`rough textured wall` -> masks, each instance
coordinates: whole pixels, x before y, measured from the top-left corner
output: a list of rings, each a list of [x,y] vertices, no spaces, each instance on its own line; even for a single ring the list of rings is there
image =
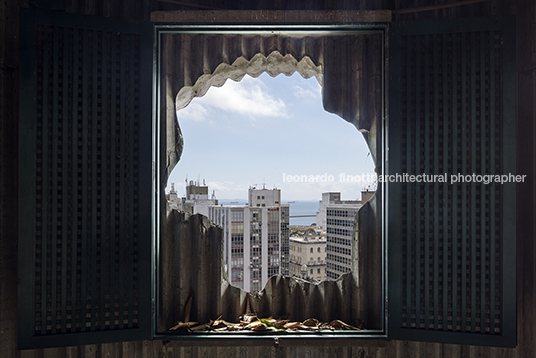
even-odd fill
[[[249,296],[250,310],[262,318],[287,316],[290,321],[304,321],[312,316],[322,322],[329,322],[336,318],[355,326],[362,324],[368,329],[381,329],[381,269],[376,277],[380,277],[374,288],[365,290],[356,286],[355,275],[347,274],[335,281],[324,281],[318,284],[297,281],[288,277],[272,276],[260,293],[247,295],[245,291],[231,285],[225,273],[223,262],[223,234],[222,229],[211,224],[207,217],[200,215],[190,215],[169,209],[167,225],[172,235],[161,240],[161,287],[159,321],[161,331],[166,331],[178,321],[185,322],[186,303],[192,298],[190,321],[206,323],[217,318],[221,315],[224,320],[237,323],[239,315],[245,314]],[[361,296],[367,297],[368,307],[361,303]],[[369,276],[373,276],[368,266]],[[354,273],[359,268],[354,267]],[[177,272],[184,273],[177,276]]]
[[[168,145],[165,155],[167,162],[162,165],[162,187],[167,183],[167,173],[174,167],[177,157],[172,154],[181,152],[182,138],[176,135],[177,120],[175,108],[185,108],[194,97],[202,97],[211,86],[220,86],[227,80],[239,81],[245,74],[256,77],[265,72],[272,76],[297,72],[304,77],[315,76],[323,85],[323,108],[353,124],[366,135],[375,160],[378,156],[375,129],[381,126],[383,40],[381,34],[310,35],[306,36],[262,34],[164,34],[162,42],[163,61],[161,70],[162,90],[171,91],[162,97],[163,103],[160,107],[168,109],[161,123],[163,136],[160,141]],[[354,252],[359,252],[359,260],[354,260],[354,270],[336,281],[326,281],[319,284],[299,283],[292,279],[277,277],[270,279],[260,295],[251,295],[252,309],[262,317],[288,315],[291,320],[304,320],[312,316],[323,322],[340,319],[354,326],[364,325],[367,329],[382,330],[382,296],[381,239],[380,220],[375,220],[375,212],[366,203],[368,220],[360,220],[359,236],[354,239]],[[221,256],[208,255],[204,250],[192,250],[191,241],[205,241],[207,229],[199,231],[194,224],[192,233],[183,229],[183,218],[161,236],[161,251],[165,257],[161,264],[162,272],[162,307],[171,308],[160,310],[160,329],[164,330],[177,320],[184,321],[183,312],[191,290],[194,290],[195,321],[206,322],[223,314],[224,319],[234,322],[244,310],[245,292],[223,283],[220,292],[220,282],[228,282],[218,265],[199,278],[197,268],[209,269],[208,262],[221,262]],[[179,219],[172,213],[163,220],[169,225]],[[222,21],[232,21],[234,13],[220,14]],[[200,293],[208,288],[213,293],[208,296]],[[251,18],[244,16],[243,22],[252,22]],[[175,272],[183,272],[183,277],[177,278]],[[380,203],[378,195],[371,201]],[[207,245],[218,245],[217,240]],[[171,21],[164,16],[163,22]],[[188,219],[197,221],[195,216]],[[381,162],[377,166],[381,171]]]
[[[17,184],[17,139],[18,100],[17,96],[18,56],[18,12],[20,6],[27,6],[27,0],[0,1],[0,258],[0,356],[5,357],[190,357],[344,357],[416,357],[451,358],[496,357],[519,358],[536,356],[536,303],[536,285],[535,206],[534,187],[536,175],[534,160],[536,153],[535,128],[536,118],[536,21],[536,7],[533,0],[495,1],[452,9],[405,15],[395,15],[395,20],[421,18],[465,16],[483,16],[491,14],[517,13],[518,122],[518,173],[529,175],[530,181],[518,186],[518,348],[512,349],[390,341],[342,341],[327,346],[321,342],[297,343],[282,341],[280,347],[276,348],[273,341],[259,341],[255,347],[226,342],[213,343],[206,346],[187,345],[165,341],[118,343],[20,352],[16,350],[16,298],[17,200],[16,196]],[[144,2],[139,13],[131,13],[136,8],[132,1],[66,0],[66,11],[143,19],[149,19],[149,7],[163,9],[165,4]],[[307,2],[307,7],[323,9],[359,8],[364,9],[384,8],[399,9],[425,5],[423,1],[410,0],[402,1],[325,1]],[[275,8],[280,9],[299,8],[301,1],[271,1],[265,0],[244,8]],[[252,4],[245,1],[226,1],[212,0],[196,2],[205,5],[238,7],[242,4]],[[169,4],[169,10],[176,10],[177,6]],[[441,4],[447,1],[437,0],[433,3]]]
[[[165,125],[161,125],[161,142],[166,144],[166,148],[162,148],[162,157],[165,163],[161,168],[161,177],[164,183],[181,155],[183,141],[177,126],[176,109],[182,109],[195,97],[202,97],[210,86],[220,86],[228,79],[238,81],[246,74],[257,78],[263,71],[273,76],[283,73],[287,75],[297,72],[306,78],[314,76],[322,83],[322,100],[325,110],[335,114],[355,125],[357,129],[366,134],[373,158],[377,158],[376,137],[376,126],[381,118],[382,108],[382,65],[383,41],[380,34],[314,36],[300,37],[300,36],[201,34],[167,34],[162,36],[162,48],[161,91],[166,94],[162,98],[161,108],[165,108]],[[232,17],[226,16],[224,22],[232,22]],[[344,66],[352,62],[355,66]],[[164,22],[171,21],[165,17]]]

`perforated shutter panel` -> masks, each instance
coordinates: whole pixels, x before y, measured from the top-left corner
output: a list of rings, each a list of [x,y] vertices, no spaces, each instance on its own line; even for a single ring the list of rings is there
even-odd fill
[[[33,348],[145,339],[151,338],[153,285],[152,278],[151,198],[152,192],[151,117],[152,109],[152,28],[150,24],[61,13],[24,12],[21,17],[21,67],[19,185],[19,348]]]
[[[500,346],[516,346],[515,209],[515,183],[485,183],[483,178],[475,175],[502,175],[515,174],[515,54],[513,21],[487,18],[411,23],[393,23],[390,29],[389,138],[388,165],[389,174],[396,175],[388,185],[388,333],[390,338],[397,339]]]

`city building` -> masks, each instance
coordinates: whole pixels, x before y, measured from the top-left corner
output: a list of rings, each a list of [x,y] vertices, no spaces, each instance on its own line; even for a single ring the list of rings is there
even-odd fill
[[[289,247],[289,217],[290,215],[289,204],[280,204],[281,218],[281,236],[280,240],[281,244],[281,263],[280,274],[283,276],[290,276],[289,267],[290,258]]]
[[[290,255],[289,272],[291,277],[301,278],[308,281],[315,282],[319,282],[326,279],[326,231],[316,228],[309,228],[301,235],[293,235],[290,239]]]
[[[248,191],[248,202],[250,206],[255,207],[261,207],[279,205],[281,201],[281,193],[279,189],[266,189],[264,186],[262,189],[250,188]]]
[[[361,200],[357,200],[353,201],[349,200],[341,201],[341,192],[330,192],[322,193],[322,199],[319,203],[319,209],[316,215],[316,226],[320,228],[326,229],[327,211],[327,207],[331,205],[337,204],[348,205],[361,205],[368,201],[374,195],[375,191],[367,190],[363,190],[361,193]]]
[[[319,211],[317,214],[317,225],[326,229],[327,234],[326,257],[326,278],[329,280],[335,280],[341,275],[351,270],[352,264],[352,246],[355,216],[362,205],[374,195],[374,191],[365,190],[361,192],[362,200],[341,200],[340,193],[335,192],[322,194],[322,200],[319,204]]]
[[[280,189],[258,189],[251,187],[248,192],[249,201],[247,205],[239,206],[220,206],[214,205],[209,207],[209,218],[213,223],[222,227],[224,234],[224,262],[228,278],[232,284],[249,292],[258,292],[263,288],[270,276],[288,273],[288,233],[289,209],[288,204],[281,205],[280,200]]]
[[[211,198],[209,200],[208,187],[203,180],[203,185],[196,181],[188,181],[186,187],[186,193],[184,197],[179,197],[174,187],[174,183],[171,184],[171,188],[167,198],[169,204],[172,209],[174,209],[192,214],[201,214],[208,217],[209,210],[209,206],[214,205],[218,205],[218,201],[215,197],[214,191]]]

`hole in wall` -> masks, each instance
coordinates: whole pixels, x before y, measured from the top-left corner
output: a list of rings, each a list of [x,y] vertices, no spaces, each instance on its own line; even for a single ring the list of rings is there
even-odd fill
[[[304,281],[315,283],[325,280],[334,280],[352,268],[352,240],[355,214],[361,205],[362,191],[372,192],[374,188],[374,165],[366,143],[354,126],[322,108],[321,87],[317,77],[304,78],[296,72],[290,76],[280,75],[273,77],[264,72],[255,78],[246,75],[238,82],[228,80],[222,86],[193,91],[197,97],[176,112],[184,139],[184,147],[181,160],[169,177],[167,191],[173,207],[192,213],[202,213],[224,228],[224,263],[227,276],[232,285],[250,292],[259,292],[273,274],[280,274]],[[288,219],[290,227],[284,224]]]
[[[186,216],[175,210],[166,210],[161,238],[159,327],[166,331],[176,320],[186,321],[186,311],[192,312],[188,319],[198,322],[207,322],[221,316],[225,321],[234,322],[250,308],[260,317],[284,316],[301,321],[313,316],[322,322],[340,319],[357,327],[363,321],[367,330],[377,330],[382,328],[382,282],[381,253],[378,249],[381,243],[380,202],[377,198],[361,209],[358,216],[361,228],[355,236],[352,248],[363,257],[359,261],[353,260],[352,271],[333,281],[323,281],[317,284],[278,275],[270,278],[260,293],[250,294],[230,284],[224,272],[223,265],[214,265],[223,255],[223,231],[201,215]],[[173,136],[173,125],[177,119],[170,103],[178,110],[184,109],[195,97],[202,97],[213,86],[220,86],[228,80],[239,81],[246,75],[256,78],[264,73],[277,78],[282,74],[289,76],[296,72],[306,78],[315,77],[325,88],[318,106],[345,119],[336,118],[331,122],[351,122],[350,131],[361,138],[355,127],[362,131],[372,150],[371,157],[379,158],[381,143],[382,84],[381,67],[381,35],[356,34],[312,37],[298,35],[270,34],[266,36],[236,35],[219,37],[196,35],[191,37],[182,35],[172,42],[168,54],[175,53],[177,61],[168,61],[162,74],[167,95],[165,99],[166,134],[164,140],[168,140],[165,152],[168,168],[174,167],[182,151],[182,137]],[[222,50],[206,53],[206,41],[212,42]],[[192,43],[192,54],[182,52],[182,43]],[[260,52],[252,57],[247,51],[253,50],[255,43],[260,45]],[[366,267],[368,273],[358,280],[356,274]],[[357,235],[368,245],[358,247]],[[356,63],[355,67],[345,69],[345,63]],[[188,136],[183,127],[185,145],[188,146]],[[284,56],[272,48],[282,48]],[[200,172],[200,180],[208,177]],[[303,55],[304,50],[314,61]],[[185,178],[181,175],[177,182],[182,182]],[[198,179],[195,172],[190,179]],[[177,168],[185,164],[182,159]],[[234,46],[238,41],[242,46]],[[339,51],[349,46],[349,50]],[[203,52],[203,62],[199,56]],[[267,187],[272,185],[266,180]]]

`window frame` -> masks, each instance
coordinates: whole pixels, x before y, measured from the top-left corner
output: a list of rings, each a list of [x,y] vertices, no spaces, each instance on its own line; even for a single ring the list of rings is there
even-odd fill
[[[164,94],[160,93],[161,86],[160,73],[162,66],[162,36],[168,34],[261,34],[271,33],[284,34],[291,33],[302,34],[313,33],[317,35],[350,34],[378,34],[382,36],[383,51],[381,55],[383,68],[382,89],[381,122],[377,126],[382,129],[377,141],[382,144],[377,149],[379,154],[377,160],[385,163],[385,155],[387,115],[388,104],[387,97],[387,89],[388,79],[387,72],[389,22],[360,22],[349,24],[327,25],[322,24],[318,25],[307,24],[301,25],[257,24],[225,24],[203,23],[195,24],[155,23],[154,30],[155,64],[154,72],[156,93],[155,100],[156,146],[154,150],[156,154],[156,167],[160,168],[161,163],[160,152],[160,128],[165,124],[165,113],[159,104]],[[333,332],[295,332],[282,334],[278,332],[230,332],[214,334],[208,333],[178,334],[172,335],[168,333],[159,331],[160,296],[159,269],[160,228],[165,226],[158,219],[156,227],[155,273],[156,291],[154,323],[155,330],[154,339],[171,340],[179,341],[187,344],[202,341],[204,345],[215,346],[223,343],[231,345],[247,342],[248,345],[273,344],[279,345],[281,341],[290,342],[291,346],[298,340],[300,344],[315,345],[329,343],[341,343],[341,339],[387,340],[388,315],[386,314],[387,300],[387,259],[387,250],[385,220],[387,200],[386,195],[382,195],[380,207],[384,208],[378,216],[381,221],[381,245],[383,253],[382,258],[382,313],[383,317],[381,330],[364,330],[357,333]],[[163,191],[160,175],[160,170],[155,170],[157,194]],[[161,203],[155,203],[156,217],[161,219],[160,210]],[[383,183],[379,183],[377,190],[385,191]],[[177,94],[172,94],[174,99]]]

